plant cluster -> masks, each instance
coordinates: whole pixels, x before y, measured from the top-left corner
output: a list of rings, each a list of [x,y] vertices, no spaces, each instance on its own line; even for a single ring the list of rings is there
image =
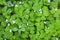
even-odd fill
[[[58,1],[60,0],[0,0],[0,40],[60,40],[60,9],[58,9]]]

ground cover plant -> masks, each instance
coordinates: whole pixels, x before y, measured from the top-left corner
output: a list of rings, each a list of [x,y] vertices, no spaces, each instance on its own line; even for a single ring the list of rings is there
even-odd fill
[[[60,10],[59,7],[60,9],[59,4],[59,0],[0,0],[0,40],[60,40]]]

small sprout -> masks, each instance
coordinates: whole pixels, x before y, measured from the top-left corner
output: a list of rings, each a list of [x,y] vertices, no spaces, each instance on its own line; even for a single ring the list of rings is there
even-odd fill
[[[44,24],[48,23],[44,21]]]
[[[55,39],[58,40],[58,38]]]
[[[23,2],[18,2],[21,4]]]
[[[19,4],[23,4],[25,3],[20,1]]]
[[[13,7],[15,5],[11,3],[11,7]]]
[[[27,22],[27,27],[29,25]]]
[[[13,22],[14,25],[15,23],[15,21],[11,21]]]
[[[11,10],[10,13],[12,12]]]
[[[36,12],[36,10],[33,11]]]
[[[52,35],[55,36],[55,34]]]
[[[39,9],[39,12],[42,13],[42,9]]]
[[[39,35],[39,32],[37,32],[37,35]]]
[[[21,26],[18,27],[21,28]]]
[[[6,19],[6,22],[8,22],[8,19]]]
[[[55,11],[57,11],[57,8],[55,8]]]
[[[8,39],[3,39],[6,40]]]
[[[39,9],[39,11],[42,11],[42,9]]]
[[[11,1],[6,2],[9,4],[10,4],[11,7],[15,6],[14,5],[14,3],[13,5]]]
[[[48,29],[50,29],[49,26]]]
[[[24,33],[25,29],[26,28],[21,28],[21,32],[22,30]]]
[[[12,32],[11,28],[10,31],[11,32]]]
[[[22,4],[21,0],[19,3],[20,4]]]
[[[18,7],[17,3],[15,6],[16,7]]]
[[[10,26],[10,23],[8,23],[8,26]]]
[[[51,1],[52,0],[48,0],[49,4]]]

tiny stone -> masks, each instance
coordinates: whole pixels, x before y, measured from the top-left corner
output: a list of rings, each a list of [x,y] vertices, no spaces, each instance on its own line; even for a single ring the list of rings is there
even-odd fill
[[[58,40],[58,38],[55,39]]]
[[[39,12],[42,13],[42,9],[39,9]]]
[[[49,4],[51,1],[52,0],[48,0]]]
[[[42,9],[39,9],[39,11],[42,11]]]
[[[20,1],[19,4],[23,4],[25,3]]]
[[[10,23],[8,23],[8,26],[10,26]]]
[[[4,40],[6,40],[5,38]]]
[[[25,28],[21,28],[21,31],[25,31]]]
[[[13,31],[17,31],[18,29],[17,28],[13,28]]]
[[[15,4],[11,4],[12,8],[14,5]]]

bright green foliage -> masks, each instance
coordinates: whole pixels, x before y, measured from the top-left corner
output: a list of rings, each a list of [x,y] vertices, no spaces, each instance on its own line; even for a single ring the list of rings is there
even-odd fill
[[[60,40],[60,9],[58,9],[58,4],[59,0],[0,0],[0,40]]]

